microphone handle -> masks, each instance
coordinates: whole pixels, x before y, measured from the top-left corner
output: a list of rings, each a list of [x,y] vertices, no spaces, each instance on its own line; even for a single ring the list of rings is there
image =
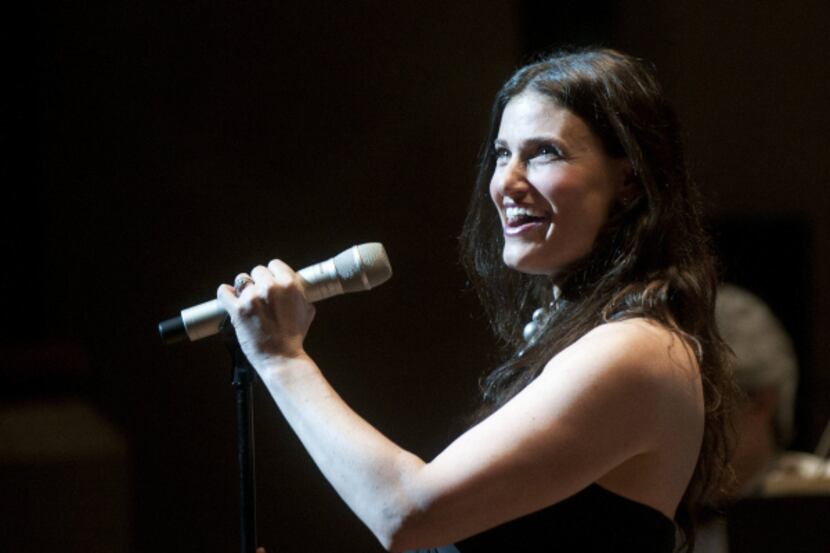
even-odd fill
[[[180,316],[163,321],[158,326],[159,332],[163,341],[168,345],[186,340],[195,341],[219,333],[221,324],[227,313],[218,301],[214,299],[183,310]],[[334,258],[327,260],[302,269],[298,273],[304,284],[304,293],[308,301],[312,303],[335,296],[343,294],[344,290],[336,269]]]

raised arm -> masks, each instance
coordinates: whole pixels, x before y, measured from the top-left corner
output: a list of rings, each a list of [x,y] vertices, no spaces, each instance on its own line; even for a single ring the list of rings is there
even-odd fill
[[[328,383],[317,366],[302,348],[302,341],[313,317],[313,308],[304,301],[296,274],[279,261],[251,271],[255,282],[238,296],[230,286],[219,287],[218,296],[234,321],[239,341],[284,416],[322,472],[343,499],[386,548],[394,551],[449,543],[560,501],[590,484],[602,480],[632,461],[661,464],[660,455],[677,431],[676,424],[694,426],[699,387],[694,364],[681,342],[663,329],[640,320],[601,326],[551,361],[540,376],[498,411],[465,433],[428,464],[396,445],[351,410]],[[670,515],[686,483],[651,504]],[[650,485],[660,487],[672,477],[662,475]]]

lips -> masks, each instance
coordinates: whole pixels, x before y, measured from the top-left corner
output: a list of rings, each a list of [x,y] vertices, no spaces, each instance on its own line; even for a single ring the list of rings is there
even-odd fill
[[[546,226],[550,219],[549,214],[543,210],[525,206],[513,206],[511,205],[504,208],[504,220],[505,218],[504,231],[506,235],[513,236],[518,235],[536,228]]]

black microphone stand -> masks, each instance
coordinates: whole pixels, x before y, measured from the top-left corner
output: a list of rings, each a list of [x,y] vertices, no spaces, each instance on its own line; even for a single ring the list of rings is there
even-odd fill
[[[237,340],[234,328],[227,317],[221,327],[224,343],[231,356],[232,364],[232,385],[234,389],[237,426],[237,454],[239,467],[240,489],[240,553],[255,553],[257,544],[256,529],[255,467],[254,458],[253,401],[252,387],[255,371],[241,349]]]

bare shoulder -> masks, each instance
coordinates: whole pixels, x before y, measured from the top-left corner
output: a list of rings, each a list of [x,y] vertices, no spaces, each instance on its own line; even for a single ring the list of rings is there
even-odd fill
[[[657,322],[641,318],[634,318],[629,320],[610,322],[596,327],[551,360],[545,370],[561,376],[589,381],[623,391],[635,391],[641,399],[646,399],[650,391],[664,399],[679,396],[696,404],[700,397],[700,374],[694,350],[680,334]]]
[[[627,450],[631,454],[596,480],[613,492],[654,507],[671,517],[693,472],[703,432],[704,404],[700,370],[693,348],[684,337],[661,324],[644,319],[632,319],[600,325],[551,360],[545,370],[551,388],[569,388],[582,412],[587,413],[592,429],[605,429],[605,440],[619,433],[635,447]]]
[[[583,336],[562,353],[567,356],[589,356],[595,358],[601,357],[607,365],[614,365],[622,368],[657,369],[671,367],[697,372],[697,362],[694,352],[687,340],[678,333],[657,322],[641,318],[634,318],[629,320],[611,322],[598,326]]]
[[[643,318],[634,318],[626,320],[606,323],[597,327],[585,335],[580,341],[590,347],[596,347],[601,343],[607,343],[609,348],[620,348],[622,353],[636,354],[641,353],[647,353],[662,356],[666,356],[675,362],[686,364],[690,361],[694,362],[694,353],[685,339],[677,332],[658,322]]]
[[[464,513],[464,521],[456,520],[445,538],[454,539],[523,515],[570,496],[594,482],[602,484],[612,491],[660,510],[671,518],[695,464],[702,420],[695,388],[696,362],[682,339],[661,326],[642,320],[608,323],[593,330],[550,360],[540,375],[495,412],[458,438],[423,469],[430,490],[425,501],[433,513]]]

